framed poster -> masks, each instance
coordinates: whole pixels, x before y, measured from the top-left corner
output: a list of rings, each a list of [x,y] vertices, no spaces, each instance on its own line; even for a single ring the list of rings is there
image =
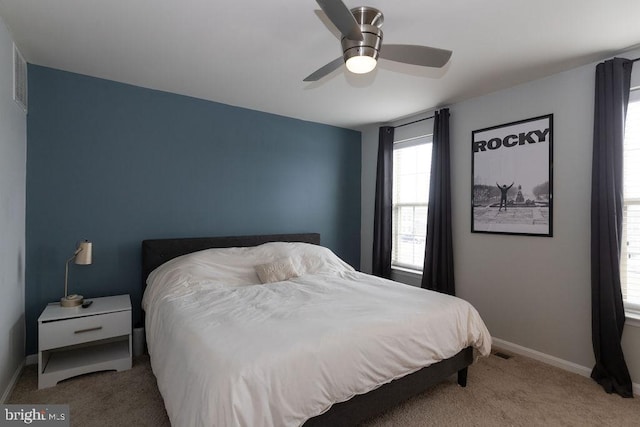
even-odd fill
[[[553,135],[553,114],[547,115],[472,131],[472,200],[471,231],[481,233],[494,233],[552,237],[553,191],[552,171]]]

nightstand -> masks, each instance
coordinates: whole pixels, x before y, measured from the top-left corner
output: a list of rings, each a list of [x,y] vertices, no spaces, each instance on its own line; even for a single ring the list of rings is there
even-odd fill
[[[76,307],[71,308],[61,307],[59,303],[50,303],[44,310],[38,319],[38,336],[39,340],[38,363],[38,389],[55,386],[61,380],[87,373],[106,370],[115,370],[120,371],[130,369],[132,365],[132,320],[131,304],[129,295],[116,296],[90,299],[94,302],[88,308]]]

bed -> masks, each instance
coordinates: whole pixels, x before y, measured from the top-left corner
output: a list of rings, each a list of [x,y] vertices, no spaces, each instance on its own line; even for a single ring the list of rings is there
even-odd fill
[[[172,425],[352,426],[380,413],[456,373],[461,386],[466,386],[467,368],[473,361],[475,348],[478,354],[488,355],[492,339],[474,308],[460,299],[396,283],[357,272],[321,245],[319,233],[254,236],[144,240],[142,246],[145,325],[151,364]],[[282,274],[282,260],[298,274],[262,284],[253,268],[254,264]],[[425,321],[421,317],[436,319],[436,315],[453,319],[443,323]],[[441,344],[425,341],[439,339]]]

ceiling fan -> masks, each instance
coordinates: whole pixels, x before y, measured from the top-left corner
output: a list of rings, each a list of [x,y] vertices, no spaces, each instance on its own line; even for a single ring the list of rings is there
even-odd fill
[[[344,63],[349,71],[358,74],[368,73],[375,68],[379,57],[388,60],[421,66],[441,68],[446,64],[452,55],[452,51],[425,46],[401,44],[382,45],[383,35],[381,28],[384,18],[382,12],[374,8],[365,6],[350,9],[340,0],[316,0],[319,5],[331,22],[335,25],[342,35],[341,41],[343,56],[335,59],[306,77],[303,81],[317,81],[338,68]]]

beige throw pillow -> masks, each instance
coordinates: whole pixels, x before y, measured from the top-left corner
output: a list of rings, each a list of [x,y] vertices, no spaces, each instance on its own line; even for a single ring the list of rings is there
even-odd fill
[[[263,284],[288,280],[299,276],[300,275],[293,263],[292,259],[288,257],[268,263],[255,266],[255,271]]]

